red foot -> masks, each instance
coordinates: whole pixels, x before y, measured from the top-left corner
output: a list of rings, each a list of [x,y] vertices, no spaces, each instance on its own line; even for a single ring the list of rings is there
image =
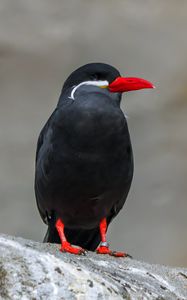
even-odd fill
[[[100,222],[100,226],[99,224],[100,229],[101,243],[99,247],[97,248],[96,252],[99,254],[108,254],[112,256],[119,257],[130,257],[129,255],[123,252],[119,252],[110,250],[107,242],[106,241],[107,222],[106,218],[103,218]]]
[[[98,254],[110,254],[112,252],[108,247],[104,246],[99,246],[96,251]]]
[[[62,219],[59,219],[57,220],[55,225],[59,235],[61,242],[61,247],[60,251],[78,255],[85,254],[85,250],[79,247],[73,247],[66,239],[66,237],[64,231],[64,223],[60,220]]]
[[[110,250],[107,246],[99,246],[97,249],[97,253],[100,254],[108,254],[112,256],[119,257],[124,257],[128,256],[127,254],[123,252],[119,252]]]
[[[65,252],[67,252],[73,254],[82,255],[80,254],[85,254],[85,250],[79,247],[73,247],[69,242],[65,241],[64,241],[61,246],[61,247],[60,251]]]

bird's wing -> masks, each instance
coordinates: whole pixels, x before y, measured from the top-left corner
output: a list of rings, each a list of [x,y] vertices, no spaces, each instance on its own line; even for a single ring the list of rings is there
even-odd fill
[[[55,116],[59,110],[61,111],[65,109],[66,109],[66,107],[70,105],[75,101],[70,101],[70,99],[67,100],[65,96],[65,99],[62,98],[63,101],[61,101],[61,96],[57,105],[56,109],[53,112],[44,126],[41,132],[40,133],[37,144],[36,155],[36,162],[37,162],[40,150],[44,142],[45,137],[48,132],[49,128],[50,130],[51,122],[54,120]]]
[[[126,200],[127,195],[126,197],[122,197],[124,198],[122,199],[112,207],[112,208],[109,215],[107,216],[107,220],[108,226],[112,220],[116,217],[122,208]]]
[[[51,122],[57,110],[58,109],[55,109],[44,126],[40,133],[37,144],[36,155],[36,162],[37,162],[39,154],[39,152],[43,144],[45,136],[51,124]]]
[[[129,184],[126,185],[126,188],[121,199],[117,202],[114,205],[111,210],[109,215],[107,216],[107,220],[108,224],[115,218],[123,207],[124,204],[126,200],[127,196],[128,195],[132,180],[133,175],[133,167],[132,169],[132,175],[130,176],[129,177]]]
[[[42,173],[41,167],[38,167],[37,164],[39,164],[39,161],[43,154],[42,148],[43,144],[45,147],[45,143],[46,137],[48,133],[51,128],[51,124],[55,117],[55,116],[57,109],[58,108],[56,108],[51,115],[41,131],[38,139],[36,153],[36,159],[35,163],[36,167],[36,174],[40,174],[41,171]],[[41,195],[40,190],[38,186],[37,180],[37,176],[35,174],[35,184],[34,184],[36,200],[39,212],[44,222],[47,223],[46,214],[40,206],[40,199]]]

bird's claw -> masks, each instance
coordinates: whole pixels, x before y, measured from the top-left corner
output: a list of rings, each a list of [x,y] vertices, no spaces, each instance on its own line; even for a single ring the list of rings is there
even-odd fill
[[[99,254],[108,254],[115,257],[127,257],[131,258],[133,257],[128,254],[124,252],[113,251],[108,248],[110,247],[104,246],[99,246],[96,251]]]
[[[128,254],[124,252],[112,251],[110,252],[112,253],[108,253],[112,256],[117,257],[128,257]]]
[[[133,259],[133,255],[132,257],[130,254],[126,253],[126,257],[127,257],[131,259]]]
[[[62,243],[60,251],[63,252],[65,252],[77,255],[86,255],[86,251],[82,248],[80,247],[76,247],[72,246],[69,242],[66,241]]]

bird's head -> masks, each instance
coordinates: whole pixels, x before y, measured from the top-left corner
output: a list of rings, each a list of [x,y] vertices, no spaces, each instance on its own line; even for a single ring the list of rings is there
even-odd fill
[[[68,88],[73,88],[71,94],[71,98],[74,99],[74,95],[78,87],[85,85],[90,85],[97,86],[101,88],[106,88],[112,93],[121,93],[135,90],[151,88],[154,88],[154,85],[150,82],[144,79],[135,77],[122,77],[117,69],[107,64],[101,63],[91,63],[83,66],[74,71],[67,79],[64,84],[63,89],[64,91]]]

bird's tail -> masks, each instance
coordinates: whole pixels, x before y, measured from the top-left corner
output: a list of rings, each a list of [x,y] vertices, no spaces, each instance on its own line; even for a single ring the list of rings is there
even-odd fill
[[[43,242],[46,243],[46,242],[49,243],[57,243],[57,244],[61,243],[60,238],[56,229],[54,226],[48,226],[48,228],[45,236]]]
[[[101,241],[100,236],[99,228],[92,229],[88,230],[80,229],[73,229],[65,228],[65,235],[69,243],[79,246],[85,249],[90,251],[94,251],[98,246],[100,242]],[[55,227],[53,226],[49,226],[46,234],[44,240],[44,242],[55,243],[61,243],[60,240],[58,233]]]

